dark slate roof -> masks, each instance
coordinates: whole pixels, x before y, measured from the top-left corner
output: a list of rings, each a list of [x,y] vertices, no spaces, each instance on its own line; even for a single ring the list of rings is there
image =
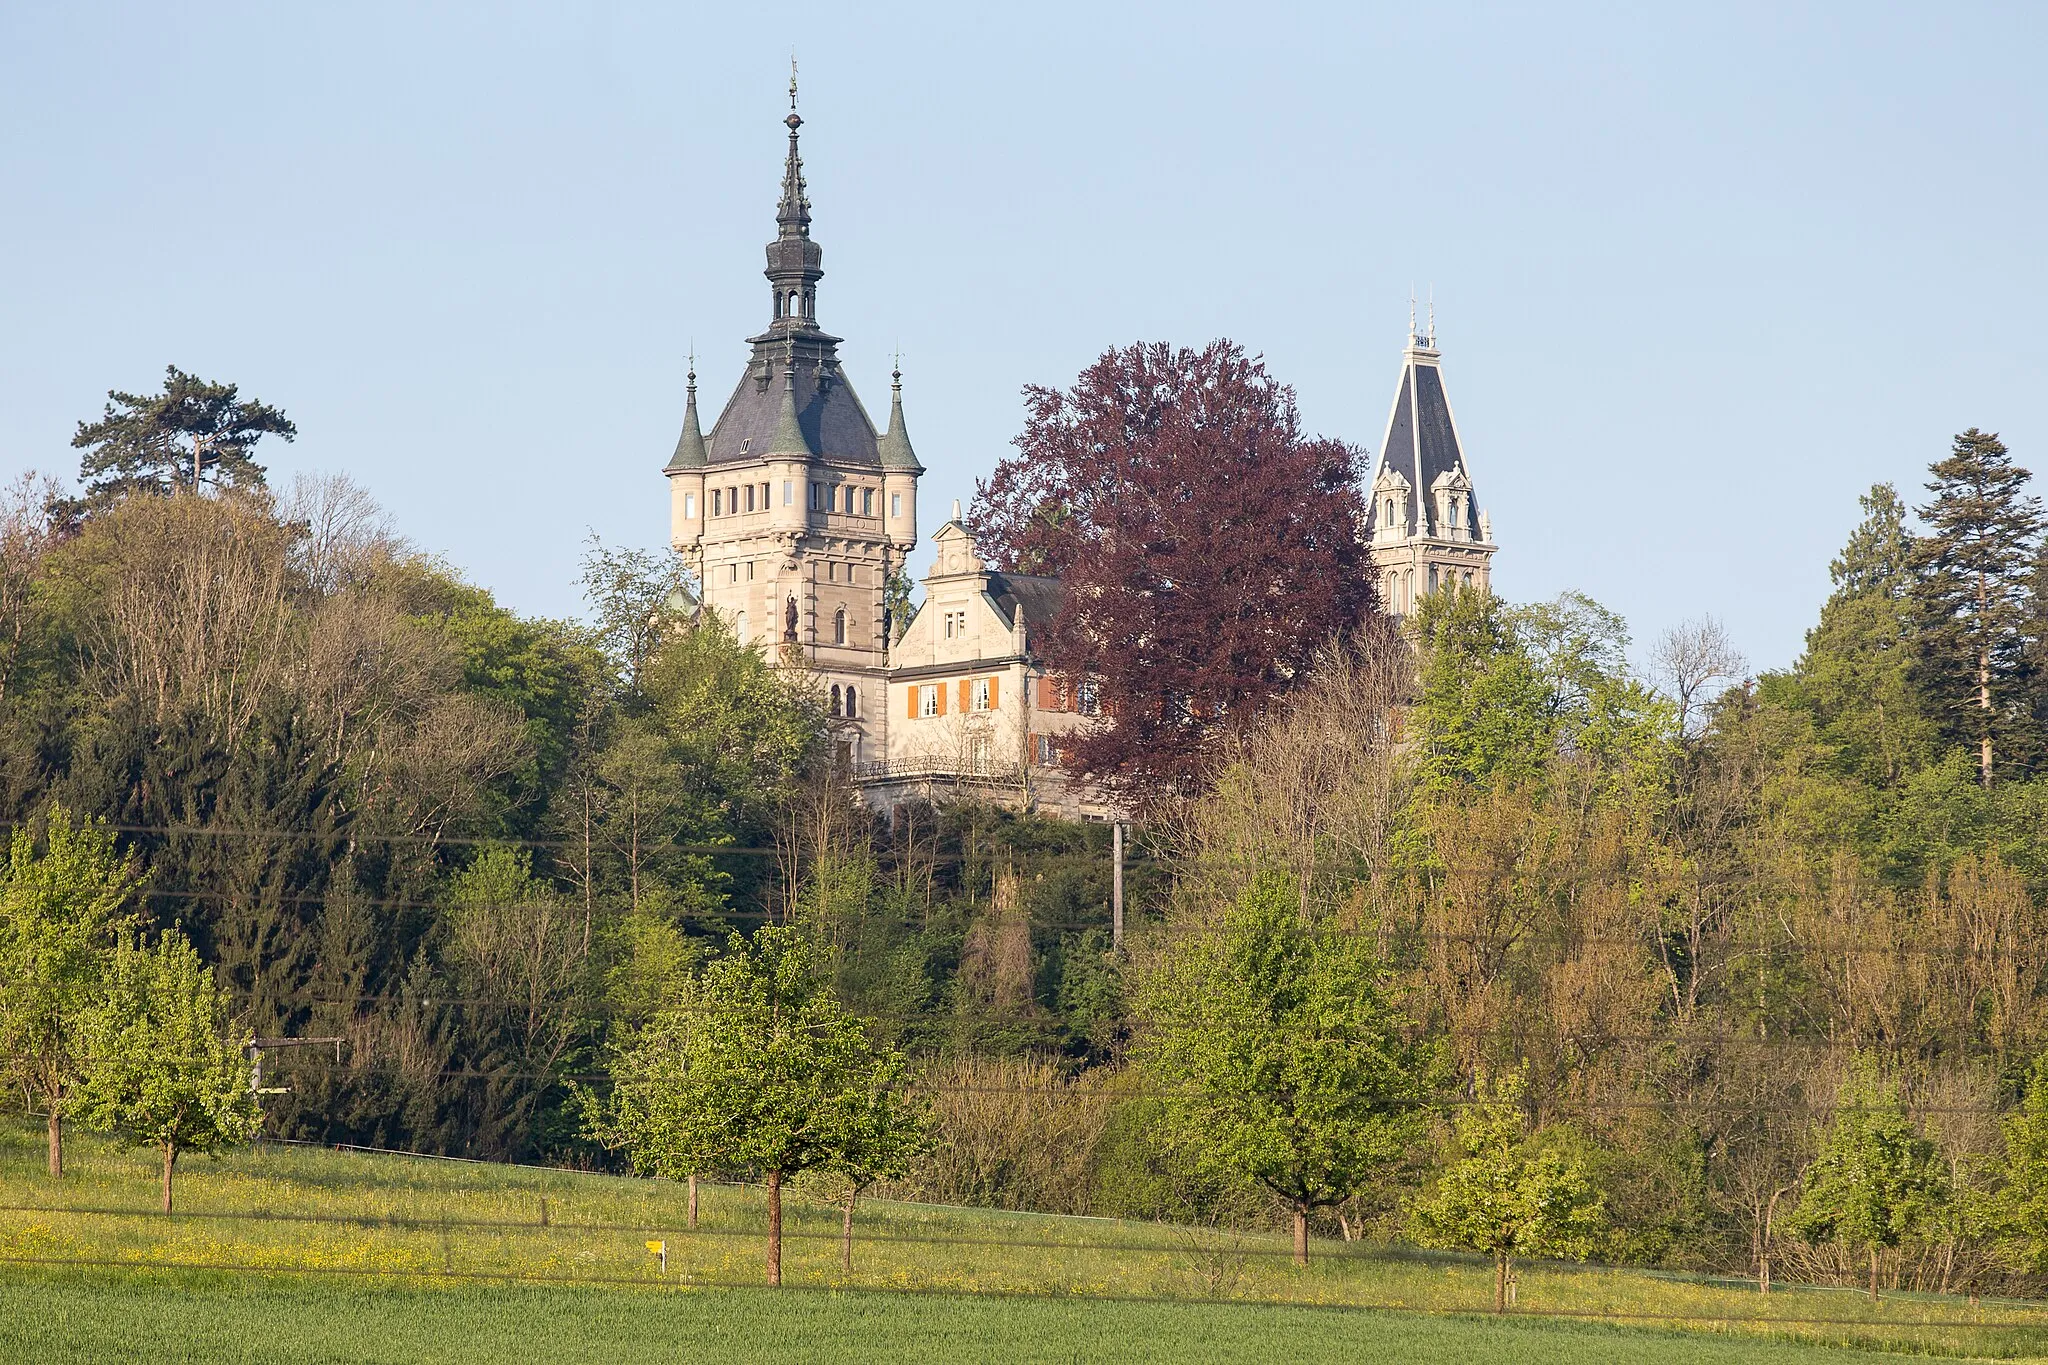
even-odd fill
[[[1050,623],[1059,610],[1061,599],[1061,585],[1057,578],[1004,573],[991,573],[987,592],[1004,613],[1009,625],[1014,629],[1020,609],[1027,626],[1043,626]]]
[[[1469,479],[1434,350],[1413,343],[1405,353],[1396,398],[1373,478],[1389,467],[1406,479],[1409,485],[1406,519],[1421,535],[1442,536],[1446,530],[1434,524],[1435,510],[1429,491],[1435,480],[1445,472],[1462,472]],[[1380,502],[1376,497],[1369,506],[1368,533],[1377,528]],[[1477,496],[1468,499],[1469,528],[1477,535]]]
[[[828,461],[877,466],[881,464],[874,425],[835,361],[826,363],[827,381],[820,392],[818,357],[825,351],[806,356],[800,351],[796,360],[795,395],[798,422],[809,450]],[[758,458],[772,448],[784,399],[786,362],[776,349],[757,346],[754,362],[741,378],[708,438],[708,458],[711,465]],[[769,381],[763,386],[759,376],[769,371]]]

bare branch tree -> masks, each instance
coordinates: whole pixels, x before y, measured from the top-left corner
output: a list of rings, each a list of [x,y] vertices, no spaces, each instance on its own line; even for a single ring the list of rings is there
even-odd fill
[[[1684,622],[1664,632],[1653,649],[1651,664],[1654,682],[1676,706],[1681,735],[1694,736],[1704,719],[1705,692],[1716,682],[1734,683],[1744,676],[1748,663],[1721,622],[1710,615]]]

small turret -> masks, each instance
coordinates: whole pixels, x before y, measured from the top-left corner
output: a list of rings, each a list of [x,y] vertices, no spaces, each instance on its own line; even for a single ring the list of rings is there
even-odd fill
[[[815,455],[804,434],[798,416],[796,404],[796,371],[793,347],[786,362],[784,391],[775,432],[767,455],[791,456],[808,459]]]
[[[889,425],[878,444],[878,453],[881,464],[885,470],[908,470],[919,474],[924,471],[915,454],[906,430],[902,403],[900,362],[898,368],[892,370],[892,398]]]
[[[706,446],[700,429],[696,395],[696,379],[693,362],[687,377],[686,410],[682,433],[664,473],[674,473],[705,468],[708,463]]]

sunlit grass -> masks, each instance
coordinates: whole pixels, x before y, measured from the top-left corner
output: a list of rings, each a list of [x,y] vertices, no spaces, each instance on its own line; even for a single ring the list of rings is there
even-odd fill
[[[491,1286],[493,1278],[606,1281],[576,1294],[759,1284],[765,1199],[757,1188],[705,1185],[698,1231],[688,1231],[684,1189],[673,1184],[570,1172],[268,1146],[214,1161],[180,1162],[177,1215],[155,1213],[157,1171],[150,1156],[84,1137],[70,1145],[70,1174],[58,1183],[41,1174],[40,1133],[9,1123],[0,1136],[0,1248],[12,1293],[57,1266],[160,1268],[241,1267],[326,1274],[321,1281],[275,1281],[265,1292],[326,1302],[351,1295],[449,1293],[488,1318],[493,1295],[541,1292]],[[873,1202],[862,1203],[851,1275],[840,1270],[838,1209],[798,1196],[788,1202],[784,1277],[794,1287],[1128,1300],[1169,1299],[1481,1314],[1491,1301],[1491,1267],[1472,1259],[1320,1242],[1306,1271],[1291,1266],[1286,1239],[1275,1232],[1234,1237],[1143,1223]],[[1788,1288],[1764,1298],[1738,1284],[1600,1268],[1525,1265],[1518,1276],[1524,1331],[1540,1318],[1561,1331],[1578,1316],[1615,1315],[1624,1323],[1983,1357],[2048,1354],[2048,1316],[2033,1304],[1898,1294],[1874,1309],[1852,1291]],[[665,1296],[624,1294],[619,1303],[667,1303]],[[647,1241],[667,1242],[666,1277]],[[103,1280],[64,1280],[68,1294]]]

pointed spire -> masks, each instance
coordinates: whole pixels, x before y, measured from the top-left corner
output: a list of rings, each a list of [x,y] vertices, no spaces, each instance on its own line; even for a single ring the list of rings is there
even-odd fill
[[[892,371],[892,389],[891,410],[888,428],[878,442],[878,452],[881,465],[886,469],[903,469],[922,472],[923,467],[919,464],[907,433],[902,404],[900,358],[899,351],[895,367]]]
[[[784,391],[776,429],[767,455],[794,455],[809,458],[815,454],[804,435],[798,416],[795,393],[796,372],[794,346],[791,345],[786,359]]]
[[[704,468],[708,462],[707,449],[701,433],[697,408],[694,354],[691,354],[687,381],[686,410],[683,429],[670,462],[665,468],[664,473]]]
[[[799,148],[799,130],[803,122],[797,111],[796,59],[793,54],[789,92],[791,109],[784,121],[789,130],[789,141],[777,218],[780,237],[808,236],[810,216]]]

